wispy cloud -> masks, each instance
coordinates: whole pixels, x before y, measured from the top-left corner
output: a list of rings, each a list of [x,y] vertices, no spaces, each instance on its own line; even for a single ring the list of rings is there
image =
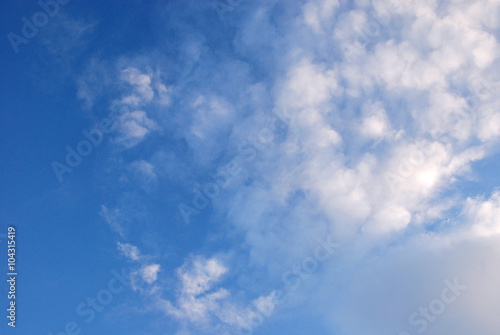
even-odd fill
[[[117,233],[123,238],[124,236],[124,230],[123,226],[120,222],[120,213],[118,209],[109,210],[106,206],[102,205],[101,208],[100,214],[113,231]]]
[[[123,243],[118,242],[118,249],[121,254],[127,258],[128,258],[134,261],[138,261],[140,257],[140,253],[138,248],[137,247],[127,243]]]

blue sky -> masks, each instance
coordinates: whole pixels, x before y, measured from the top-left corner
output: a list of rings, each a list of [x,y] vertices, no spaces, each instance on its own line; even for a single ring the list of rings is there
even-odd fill
[[[500,235],[500,151],[500,0],[434,0],[172,1],[138,1],[21,0],[1,3],[1,131],[0,241],[2,269],[7,274],[6,232],[9,225],[17,228],[17,329],[9,328],[4,313],[1,334],[118,334],[122,335],[259,334],[411,335],[418,334],[498,334]],[[6,283],[0,285],[2,307],[8,304]]]

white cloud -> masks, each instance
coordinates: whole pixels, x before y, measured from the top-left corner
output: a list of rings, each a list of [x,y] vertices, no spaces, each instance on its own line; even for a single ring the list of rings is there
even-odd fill
[[[500,223],[499,219],[500,211],[500,191],[495,191],[492,195],[490,199],[486,200],[482,199],[479,197],[473,199],[471,198],[467,199],[467,203],[464,211],[468,216],[469,220],[473,223],[470,229],[471,233],[483,237],[488,237],[500,234]]]
[[[86,108],[92,108],[97,98],[107,95],[117,96],[110,104],[111,111],[110,116],[115,122],[116,129],[118,133],[112,141],[122,147],[129,148],[134,147],[145,139],[149,133],[162,129],[159,125],[159,114],[150,112],[159,108],[166,108],[170,105],[172,89],[164,84],[160,74],[145,73],[130,65],[124,69],[115,70],[123,66],[123,61],[119,61],[113,66],[106,62],[93,59],[90,65],[78,81],[78,97],[85,101]]]
[[[138,161],[133,161],[130,165],[131,170],[136,174],[137,174],[140,180],[145,183],[149,183],[153,182],[157,180],[157,176],[155,170],[155,166],[151,163],[147,161],[143,160],[136,160]]]
[[[210,314],[217,314],[221,308],[220,301],[228,297],[229,293],[226,289],[221,288],[212,292],[214,287],[228,270],[216,258],[209,259],[199,258],[187,263],[177,270],[177,275],[180,281],[180,286],[176,303],[173,305],[170,301],[164,300],[160,301],[160,306],[169,314],[181,320],[186,319],[195,322],[207,322]]]
[[[65,13],[59,13],[58,15],[50,19],[50,24],[45,27],[41,32],[42,42],[50,53],[64,60],[67,60],[73,58],[87,48],[91,40],[92,36],[98,25],[98,22],[90,20],[85,20],[82,18],[74,19]]]
[[[122,98],[121,102],[128,105],[137,106],[143,105],[151,102],[154,96],[154,92],[151,86],[151,78],[147,75],[142,73],[137,69],[132,67],[128,67],[122,71],[121,75],[121,79],[125,82],[132,86],[133,90],[132,94]],[[161,90],[166,92],[166,88]]]
[[[101,205],[101,210],[99,214],[102,216],[111,229],[117,233],[123,238],[124,236],[124,229],[123,225],[119,222],[120,218],[120,211],[117,209],[111,210],[106,207],[107,206]]]
[[[331,35],[327,38],[329,26],[322,24],[317,2],[311,0],[302,7],[302,16],[287,21],[286,42],[276,41],[277,45],[287,45],[275,56],[280,68],[274,80],[274,108],[285,111],[288,117],[286,136],[265,151],[262,159],[249,167],[246,176],[253,181],[229,191],[228,201],[220,209],[243,235],[252,262],[279,274],[275,268],[297,256],[296,252],[312,237],[330,230],[339,238],[354,243],[348,250],[353,254],[341,259],[339,268],[332,264],[325,275],[318,275],[317,286],[302,295],[312,309],[316,301],[324,299],[324,303],[315,311],[327,318],[336,315],[332,328],[344,328],[347,334],[399,332],[411,327],[407,322],[409,315],[422,304],[430,302],[446,278],[455,278],[454,267],[445,265],[448,258],[460,265],[460,277],[480,286],[478,277],[471,279],[472,265],[459,260],[461,252],[455,234],[467,231],[467,238],[475,247],[483,242],[477,236],[495,237],[498,232],[494,220],[498,194],[486,201],[477,199],[467,201],[469,221],[479,220],[472,226],[463,226],[447,220],[453,211],[464,206],[463,196],[455,187],[472,170],[473,164],[492,153],[483,143],[497,143],[500,126],[497,120],[498,98],[495,93],[480,98],[478,111],[468,110],[465,101],[469,94],[476,94],[469,76],[497,70],[498,43],[493,33],[458,19],[458,15],[472,16],[475,23],[486,24],[480,15],[488,6],[467,1],[438,5],[437,1],[404,1],[392,7],[389,26],[380,25],[380,34],[368,38],[366,44],[344,61],[328,56],[328,43],[344,46],[354,43],[355,36],[374,20],[369,2],[357,2],[352,10],[339,14]],[[344,301],[359,297],[349,311],[329,298],[336,294],[342,295]],[[359,136],[374,140],[387,139],[375,147],[357,148]],[[389,305],[390,311],[370,316],[381,304]],[[310,34],[298,28],[297,22],[307,22],[311,29]],[[384,176],[393,172],[397,178],[392,188]],[[477,325],[477,319],[459,311],[452,311]],[[366,273],[355,259],[368,257]],[[458,308],[470,311],[470,303],[465,297]],[[436,322],[437,329],[445,329],[450,320]],[[387,2],[375,1],[373,7],[388,8]],[[393,286],[398,290],[387,300],[384,296]],[[499,323],[490,318],[485,330]],[[342,274],[343,266],[350,269],[352,276]],[[411,303],[397,297],[408,293]],[[371,249],[375,244],[378,256],[370,256]],[[447,256],[437,257],[442,249],[447,249]],[[425,298],[419,299],[417,291],[426,293]],[[411,267],[416,267],[426,275],[419,275]],[[348,287],[344,295],[338,287]],[[425,267],[429,262],[433,265],[428,272]],[[432,288],[418,282],[424,279]],[[500,291],[489,285],[495,295]],[[479,258],[485,250],[473,254]],[[251,45],[252,39],[241,39]],[[253,50],[249,44],[242,50]],[[376,274],[375,283],[371,279],[371,274]],[[252,29],[252,21],[244,29]],[[306,294],[316,292],[312,298]],[[393,248],[390,243],[402,246]]]
[[[177,274],[181,280],[182,284],[182,288],[181,290],[183,294],[196,296],[207,291],[219,280],[221,276],[227,272],[227,268],[222,265],[217,259],[209,259],[207,260],[202,259],[198,260],[194,260],[192,265],[188,268],[187,266],[178,270]]]
[[[200,164],[206,164],[219,155],[226,146],[220,141],[229,134],[233,125],[237,118],[237,112],[232,104],[222,97],[214,96],[206,96],[200,95],[195,98],[191,105],[193,112],[189,129],[184,135],[188,144],[195,154],[198,159]]]
[[[158,104],[162,106],[167,106],[170,104],[171,100],[170,96],[171,92],[171,89],[166,86],[162,83],[158,82],[155,83],[155,87],[158,97]]]
[[[303,6],[304,14],[304,19],[307,24],[312,28],[314,32],[318,33],[322,31],[322,23],[327,20],[331,20],[335,9],[339,6],[338,0],[321,0],[319,1],[312,1],[307,3]]]
[[[335,263],[328,264],[297,297],[322,320],[329,320],[331,329],[342,329],[347,334],[394,334],[411,328],[407,321],[410,314],[424,304],[428,304],[442,288],[443,280],[458,277],[467,282],[470,291],[434,325],[436,330],[464,334],[475,326],[486,334],[496,334],[498,321],[491,316],[491,310],[498,310],[498,301],[488,300],[483,307],[479,298],[500,296],[500,291],[484,273],[498,277],[498,271],[492,267],[480,275],[475,262],[484,257],[492,264],[498,263],[498,219],[500,204],[498,191],[489,200],[474,196],[465,201],[460,189],[475,163],[492,154],[500,135],[500,97],[492,86],[485,92],[469,79],[498,72],[498,41],[490,27],[497,26],[496,21],[484,16],[495,2],[454,1],[441,4],[433,0],[405,0],[392,5],[385,1],[357,1],[349,8],[327,0],[307,2],[295,12],[278,20],[271,20],[271,10],[260,8],[236,28],[234,40],[238,53],[251,59],[265,47],[267,58],[255,65],[266,79],[261,83],[236,87],[194,89],[188,93],[186,131],[179,135],[191,150],[193,170],[204,171],[233,144],[233,139],[244,139],[248,131],[262,127],[258,117],[268,110],[282,111],[287,116],[285,131],[248,163],[220,198],[212,203],[215,217],[228,221],[230,234],[241,236],[243,243],[233,247],[244,254],[240,259],[269,275],[270,280],[280,280],[281,270],[306,252],[310,241],[331,231],[346,247],[345,254]],[[230,271],[219,259],[198,257],[187,262],[176,271],[179,287],[173,299],[158,298],[157,303],[167,314],[186,324],[201,324],[208,334],[220,324],[239,325],[238,315],[247,312],[236,301],[241,301],[220,284]],[[117,116],[121,140],[133,147],[159,126],[142,106]],[[164,92],[167,105],[170,88],[155,85],[153,77],[130,68],[122,77],[133,90],[118,102],[136,106],[153,102],[155,93]],[[138,157],[131,166],[144,177],[155,178],[159,168]],[[159,267],[136,271],[142,280],[157,285]],[[230,96],[237,96],[240,89],[248,95],[239,110]],[[236,77],[235,73],[211,75],[202,68],[204,79]],[[468,108],[466,102],[471,96],[477,98],[477,108]],[[379,32],[367,35],[366,28],[379,24]],[[385,24],[372,10],[386,11]],[[301,312],[292,305],[287,311],[291,318]],[[461,210],[465,213],[461,218],[453,214]]]
[[[111,83],[112,79],[107,70],[106,64],[98,61],[97,59],[93,58],[89,63],[84,73],[77,81],[78,90],[77,93],[77,97],[83,101],[86,108],[88,109],[92,108],[97,98],[103,96],[105,89],[105,87]]]
[[[278,98],[280,109],[286,110],[289,113],[293,113],[298,109],[315,108],[327,102],[335,96],[340,94],[342,90],[338,83],[336,70],[325,68],[327,66],[314,64],[309,59],[304,59],[291,68],[283,85],[284,86]]]
[[[150,284],[154,283],[157,279],[158,274],[161,270],[161,268],[159,264],[154,264],[143,267],[140,272],[143,279],[146,283]]]
[[[262,295],[253,300],[245,307],[240,305],[227,289],[219,287],[223,276],[227,274],[228,270],[218,259],[214,258],[207,259],[202,257],[196,257],[176,270],[180,282],[175,303],[164,299],[157,299],[156,306],[182,323],[188,321],[194,324],[198,332],[201,328],[205,332],[221,332],[225,334],[224,330],[232,332],[248,327],[249,321],[258,314],[257,310],[269,311],[269,306],[275,306],[271,302],[275,296],[274,290],[268,295]]]
[[[369,104],[365,105],[364,110],[364,114],[360,128],[361,133],[365,136],[370,138],[377,139],[382,138],[388,135],[391,131],[391,126],[386,113],[381,103],[377,103],[373,104]]]
[[[138,261],[140,258],[140,253],[138,248],[137,247],[127,243],[123,243],[118,242],[118,249],[121,254],[126,257],[134,261]]]
[[[134,291],[138,291],[145,294],[156,294],[160,288],[152,285],[158,280],[158,275],[161,270],[161,265],[152,263],[150,261],[151,256],[142,255],[138,247],[135,246],[128,243],[124,243],[118,242],[118,252],[125,257],[137,263],[132,267],[133,269],[130,273],[130,282]]]
[[[157,123],[148,117],[145,111],[136,110],[134,111],[126,111],[117,117],[117,126],[120,134],[116,141],[118,143],[128,148],[136,145],[142,141],[151,132],[159,129]]]

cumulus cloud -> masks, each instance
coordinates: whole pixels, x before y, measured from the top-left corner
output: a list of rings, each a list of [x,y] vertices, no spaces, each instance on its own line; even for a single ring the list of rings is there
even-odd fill
[[[206,259],[200,258],[192,261],[177,270],[177,276],[180,282],[176,304],[174,306],[169,300],[163,300],[161,304],[167,314],[172,315],[181,320],[186,319],[195,322],[207,322],[210,314],[217,313],[220,309],[220,301],[228,297],[229,293],[226,289],[220,288],[212,292],[211,291],[225,273],[229,270],[216,259]]]
[[[154,120],[150,111],[158,106],[164,108],[169,106],[171,99],[171,88],[166,86],[161,80],[158,75],[142,72],[135,67],[129,66],[124,69],[115,70],[115,67],[121,67],[120,61],[115,66],[95,58],[78,81],[78,97],[84,100],[87,107],[93,107],[95,100],[105,95],[117,96],[110,103],[111,114],[107,116],[113,119],[117,133],[112,142],[123,148],[131,148],[140,143],[151,133],[161,129],[158,120]],[[121,91],[116,91],[117,86]]]
[[[138,291],[146,294],[147,291],[150,294],[156,292],[157,288],[152,285],[158,280],[158,275],[161,271],[161,265],[159,264],[151,263],[150,256],[142,255],[138,247],[131,244],[118,242],[118,250],[121,255],[134,262],[133,268],[130,273],[130,282],[134,291]]]
[[[132,87],[132,94],[124,97],[121,100],[122,103],[129,105],[137,106],[146,104],[150,102],[154,96],[154,92],[151,86],[151,79],[148,75],[141,73],[137,68],[128,67],[122,71],[120,79],[121,79]]]
[[[312,1],[304,5],[303,9],[304,21],[317,33],[322,32],[322,26],[324,22],[331,19],[335,9],[339,6],[338,0],[322,0],[320,1]]]
[[[391,126],[386,111],[381,103],[372,103],[364,106],[364,113],[363,118],[360,125],[360,130],[361,134],[369,138],[375,139],[379,139],[383,138],[387,136],[391,133]]]
[[[154,283],[157,279],[158,276],[158,272],[160,272],[161,268],[159,264],[153,264],[151,265],[145,266],[145,267],[141,269],[141,274],[142,278],[146,283],[150,284]]]
[[[488,200],[484,200],[479,197],[473,199],[471,198],[467,199],[466,206],[464,210],[472,224],[470,228],[472,233],[481,236],[486,237],[498,235],[500,232],[500,222],[498,219],[500,212],[500,191],[496,190]]]
[[[136,145],[139,143],[151,132],[159,129],[157,123],[148,117],[145,111],[135,110],[137,111],[127,111],[117,117],[117,126],[120,134],[116,140],[117,143],[128,148]]]
[[[352,9],[336,13],[338,25],[321,24],[317,1],[303,5],[304,15],[295,19],[311,27],[310,35],[291,23],[287,32],[289,48],[279,53],[290,56],[280,64],[286,69],[274,78],[275,107],[287,116],[286,137],[274,143],[248,173],[254,182],[229,191],[231,195],[226,206],[221,206],[237,229],[244,233],[252,261],[270,268],[280,265],[266,258],[272,248],[274,257],[284,262],[291,258],[286,253],[292,244],[296,248],[306,243],[307,237],[330,230],[341,239],[359,241],[353,245],[353,254],[371,258],[369,248],[383,246],[388,254],[366,264],[374,272],[378,262],[398,268],[407,256],[423,269],[427,261],[436,255],[434,248],[449,246],[449,258],[457,260],[459,240],[455,240],[455,234],[464,234],[461,225],[446,220],[452,209],[466,208],[468,222],[477,221],[465,236],[478,246],[484,237],[496,235],[494,220],[498,197],[496,193],[488,201],[472,198],[466,201],[459,191],[451,195],[445,193],[469,175],[474,163],[492,154],[489,145],[497,142],[497,98],[483,71],[496,69],[498,42],[478,13],[490,8],[490,3],[479,5],[471,2],[449,3],[438,8],[436,1],[408,1],[398,5],[381,1],[359,4]],[[346,334],[354,334],[386,328],[374,319],[364,325],[355,326],[363,312],[364,299],[359,299],[348,313],[338,306],[335,326],[346,326]],[[457,273],[438,263],[426,274],[428,282],[433,282],[435,293],[446,278],[453,278]],[[364,270],[354,271],[362,285],[375,296],[367,314],[383,299],[384,288],[378,289],[365,281]],[[325,56],[321,48],[328,43],[338,43],[346,53],[342,60]],[[413,273],[409,265],[403,269],[390,271],[391,275],[402,276],[396,281],[402,290],[411,290],[412,279],[396,272]],[[409,327],[407,318],[417,306],[408,306],[403,316],[392,310],[404,321],[390,330],[396,333]],[[376,142],[383,139],[377,146],[364,147],[358,139],[359,135]],[[316,292],[337,292],[335,284],[316,288]],[[400,256],[386,242],[402,243]],[[468,266],[459,262],[464,280],[469,279]],[[469,79],[478,75],[483,79],[482,86]],[[390,306],[405,304],[394,296]],[[428,237],[434,245],[428,249],[423,245]],[[341,276],[346,284],[358,279]],[[388,322],[392,317],[389,312],[380,319]],[[468,301],[464,299],[459,308],[466,308]],[[427,303],[434,299],[428,290]],[[355,267],[346,258],[344,265]],[[317,281],[329,282],[326,275]],[[329,276],[339,276],[333,269]],[[311,53],[318,58],[303,57]],[[297,242],[283,244],[280,240]],[[436,326],[444,327],[444,320]],[[475,16],[465,20],[462,16]]]
[[[301,315],[301,308],[312,308],[317,322],[325,325],[325,334],[340,329],[346,334],[383,334],[414,330],[408,322],[409,316],[438,297],[446,280],[460,279],[469,289],[432,326],[436,332],[453,328],[453,334],[465,334],[472,329],[481,329],[484,334],[495,334],[498,324],[487,310],[498,310],[498,303],[492,300],[480,307],[480,297],[500,295],[500,291],[486,275],[498,277],[498,271],[490,265],[478,274],[476,265],[484,258],[488,265],[497,262],[499,195],[495,190],[489,199],[465,195],[462,189],[476,163],[494,154],[500,135],[498,82],[489,74],[499,71],[497,34],[498,22],[486,14],[499,2],[449,1],[357,1],[350,5],[332,0],[313,0],[287,11],[278,20],[269,4],[249,5],[248,13],[235,28],[233,43],[239,55],[257,69],[255,77],[246,74],[246,64],[214,60],[197,48],[195,54],[201,65],[189,67],[193,77],[207,85],[186,89],[182,104],[184,114],[174,120],[185,127],[175,132],[176,139],[188,149],[190,166],[200,180],[211,174],[213,167],[244,143],[256,156],[247,162],[222,195],[210,203],[213,216],[227,224],[227,229],[214,233],[219,238],[242,238],[230,246],[241,253],[239,261],[259,268],[270,280],[279,281],[283,268],[305,253],[313,239],[331,232],[344,244],[345,252],[336,264],[328,264],[289,306],[289,320]],[[199,325],[206,333],[217,332],[219,324],[240,325],[239,316],[246,313],[229,288],[220,286],[226,276],[235,275],[235,287],[252,281],[241,267],[224,264],[218,259],[200,256],[190,259],[176,271],[177,288],[174,299],[158,298],[157,306],[181,323]],[[115,101],[135,108],[117,114],[118,142],[130,148],[145,140],[148,135],[160,129],[160,123],[146,107],[161,100],[169,104],[168,87],[154,84],[154,77],[133,68],[125,68],[120,77],[131,90]],[[282,117],[283,131],[260,150],[247,141],[248,133],[262,128],[261,116],[271,114],[271,110]],[[146,178],[156,179],[161,169],[143,157],[135,157],[131,167]],[[149,265],[136,273],[144,282],[159,285],[156,275],[161,267]],[[236,73],[243,78],[241,87],[231,87]],[[242,71],[211,73],[212,66],[218,69],[236,69]],[[266,61],[256,58],[266,48]],[[166,100],[153,98],[162,91]],[[212,87],[213,80],[224,88]]]
[[[224,277],[229,271],[218,258],[206,258],[199,256],[187,261],[176,272],[179,283],[175,302],[161,298],[156,300],[156,306],[168,315],[185,324],[184,332],[191,328],[195,331],[202,329],[207,333],[220,332],[227,334],[233,332],[246,332],[253,327],[249,326],[255,318],[261,319],[260,311],[269,312],[268,316],[272,314],[274,307],[272,301],[275,297],[274,290],[268,295],[261,295],[251,301],[245,306],[238,302],[228,289],[221,287]],[[185,323],[187,320],[193,327]]]

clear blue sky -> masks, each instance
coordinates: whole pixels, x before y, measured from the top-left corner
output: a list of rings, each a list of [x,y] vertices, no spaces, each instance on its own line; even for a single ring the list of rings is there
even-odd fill
[[[261,334],[410,335],[422,333],[498,335],[500,235],[500,150],[500,1],[300,0],[141,1],[17,0],[0,3],[0,107],[0,173],[0,261],[3,277],[7,272],[7,226],[17,227],[17,328],[7,326],[7,283],[0,284],[1,334],[103,334],[116,335]]]

